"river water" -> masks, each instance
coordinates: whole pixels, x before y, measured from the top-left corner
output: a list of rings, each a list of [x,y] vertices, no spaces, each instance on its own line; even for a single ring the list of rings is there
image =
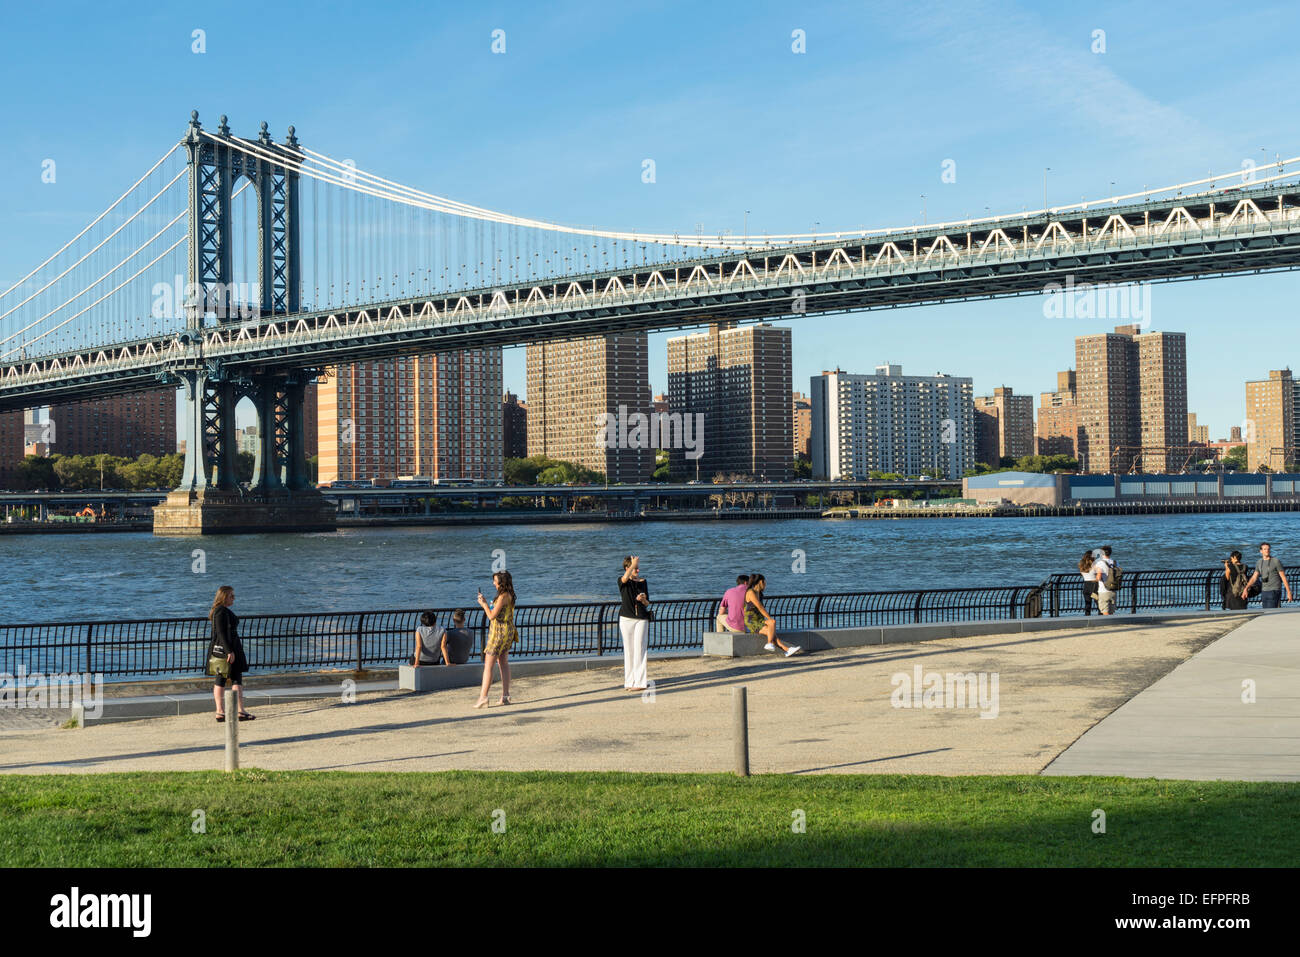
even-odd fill
[[[490,595],[493,561],[503,560],[512,573],[520,604],[615,600],[623,555],[637,553],[654,598],[710,596],[730,586],[738,572],[763,572],[772,594],[1039,583],[1049,573],[1071,571],[1084,548],[1109,543],[1126,570],[1211,567],[1235,547],[1253,564],[1261,540],[1270,540],[1283,563],[1300,559],[1300,512],[1011,519],[830,520],[653,522],[635,524],[542,526],[538,525],[349,529],[333,533],[169,539],[144,533],[0,536],[0,623],[205,615],[218,585],[234,585],[240,614],[472,606],[477,586]]]

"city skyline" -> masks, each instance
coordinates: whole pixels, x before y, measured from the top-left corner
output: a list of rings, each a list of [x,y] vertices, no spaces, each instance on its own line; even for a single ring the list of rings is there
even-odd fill
[[[337,12],[344,29],[322,32],[285,11],[266,10],[266,31],[246,38],[208,24],[203,54],[192,51],[193,17],[182,11],[131,11],[93,31],[39,17],[12,16],[0,44],[0,72],[14,87],[39,67],[38,52],[56,45],[89,70],[116,50],[138,46],[175,81],[142,86],[134,72],[98,69],[96,86],[69,94],[76,75],[53,75],[11,108],[12,135],[0,144],[0,204],[21,227],[0,236],[0,278],[14,280],[34,265],[29,250],[58,247],[179,133],[190,109],[281,129],[292,122],[309,146],[454,198],[562,221],[668,230],[749,233],[909,225],[1078,201],[1187,180],[1300,152],[1300,145],[1280,141],[1276,121],[1300,95],[1283,84],[1264,107],[1248,96],[1285,63],[1267,51],[1242,64],[1222,50],[1205,51],[1204,70],[1178,79],[1148,61],[1139,40],[1155,29],[1171,44],[1193,48],[1204,31],[1235,26],[1232,13],[1201,3],[1173,21],[1156,11],[1103,7],[1082,12],[971,4],[960,7],[963,33],[949,37],[942,5],[899,17],[884,8],[807,10],[751,5],[742,24],[716,10],[695,10],[686,32],[644,10],[603,11],[597,28],[583,3],[548,11],[448,12],[411,30],[407,4],[365,13]],[[797,320],[792,377],[799,384],[828,366],[827,355],[858,368],[889,360],[924,372],[961,368],[982,395],[1003,384],[1027,395],[1050,390],[1053,373],[1037,357],[1064,353],[1075,336],[1106,332],[1115,320],[1047,319],[1043,297],[1033,297]],[[1246,417],[1241,384],[1289,361],[1264,359],[1261,343],[1283,334],[1297,278],[1286,274],[1151,286],[1148,329],[1177,329],[1215,349],[1188,350],[1188,404],[1217,437]],[[744,155],[686,149],[670,131],[691,110],[707,102],[731,103],[709,120]],[[908,72],[917,79],[887,99],[849,100],[821,95],[854,75],[865,59],[879,75]],[[306,32],[312,55],[275,46],[290,66],[274,90],[234,67],[246,56],[270,55],[269,38]],[[367,38],[381,34],[392,54],[353,84],[332,84],[332,66]],[[430,55],[482,94],[462,100],[438,96],[406,66]],[[736,70],[751,70],[773,93],[762,105],[738,103],[729,90]],[[482,131],[448,151],[430,125],[410,121],[435,109],[442,124]],[[925,66],[938,51],[984,83],[956,86]],[[667,385],[663,342],[675,331],[650,334],[650,379],[656,392]],[[523,347],[503,354],[504,384],[521,391],[525,380]],[[1217,336],[1222,321],[1244,315],[1253,330],[1250,337]],[[568,69],[556,50],[582,51],[584,70]],[[87,162],[83,144],[90,139],[115,143]],[[1293,22],[1296,14],[1280,6],[1268,14],[1275,23]],[[1006,100],[1014,109],[980,110],[987,96]],[[612,77],[595,89],[585,79],[592,68]],[[505,31],[505,54],[491,52],[495,29]],[[519,88],[530,89],[529,110],[516,108]],[[57,164],[54,182],[41,181],[46,160]],[[636,50],[610,39],[634,31]],[[944,124],[916,124],[942,109]],[[1021,64],[1014,78],[1001,68],[1012,59]],[[643,181],[645,160],[653,161],[653,180]],[[509,115],[511,125],[482,121]],[[1060,83],[1065,66],[1077,80]]]

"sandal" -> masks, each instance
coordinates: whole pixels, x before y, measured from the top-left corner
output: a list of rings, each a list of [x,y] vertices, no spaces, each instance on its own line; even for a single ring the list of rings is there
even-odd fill
[[[502,705],[508,705],[512,704],[512,700],[508,697],[502,697],[497,704]]]
[[[238,717],[238,721],[248,721],[255,720],[255,716],[247,712],[239,712]]]
[[[225,723],[225,717],[224,713],[216,715],[216,721],[219,723]]]
[[[483,708],[489,705],[488,699],[485,698],[478,701],[474,706],[475,709]]]

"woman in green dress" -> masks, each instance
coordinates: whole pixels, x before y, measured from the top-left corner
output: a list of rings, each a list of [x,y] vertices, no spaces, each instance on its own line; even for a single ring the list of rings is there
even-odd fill
[[[484,647],[484,669],[481,692],[476,708],[486,707],[492,681],[494,664],[499,664],[501,676],[501,696],[499,704],[506,705],[511,703],[509,692],[510,674],[508,660],[508,651],[518,637],[513,618],[515,595],[511,575],[508,571],[502,571],[494,574],[493,579],[497,592],[494,602],[489,606],[480,589],[478,593],[478,602],[489,622],[488,638]]]

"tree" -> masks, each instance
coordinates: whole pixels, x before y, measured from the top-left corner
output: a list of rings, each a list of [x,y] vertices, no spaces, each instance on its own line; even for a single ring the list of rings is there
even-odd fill
[[[170,489],[174,489],[180,486],[184,471],[184,456],[177,454],[170,454],[159,459],[156,487]]]
[[[97,488],[99,481],[99,471],[93,459],[79,455],[70,456],[57,455],[52,457],[53,469],[58,487],[65,490],[79,490]]]
[[[1024,471],[1046,473],[1061,471],[1078,471],[1078,460],[1062,454],[1044,456],[1040,455],[1033,455],[1021,457],[1014,463],[1017,470]]]
[[[1239,470],[1245,470],[1247,467],[1247,447],[1244,445],[1238,445],[1230,448],[1223,458],[1223,465],[1228,468]]]
[[[126,484],[119,471],[129,463],[127,459],[110,455],[105,453],[100,453],[88,458],[92,460],[96,475],[96,481],[87,487],[98,489],[105,489],[121,487]]]
[[[528,486],[539,484],[563,484],[567,482],[582,482],[594,484],[604,484],[605,474],[574,463],[551,459],[543,455],[536,455],[524,459],[514,458],[505,460],[503,472],[507,485]]]
[[[537,476],[546,466],[549,460],[544,456],[539,455],[526,458],[506,458],[503,467],[503,474],[507,485],[516,486],[530,486],[536,484]]]
[[[811,478],[812,472],[811,461],[797,456],[793,463],[793,477],[796,479],[807,478]]]
[[[23,490],[50,489],[56,485],[57,480],[55,472],[53,458],[34,455],[27,455],[18,465],[17,485]]]
[[[669,479],[669,457],[667,452],[663,450],[656,450],[656,467],[652,476],[652,481],[659,482],[667,482]]]
[[[572,481],[574,472],[563,464],[558,464],[547,467],[536,475],[536,484],[545,485],[562,485]]]

